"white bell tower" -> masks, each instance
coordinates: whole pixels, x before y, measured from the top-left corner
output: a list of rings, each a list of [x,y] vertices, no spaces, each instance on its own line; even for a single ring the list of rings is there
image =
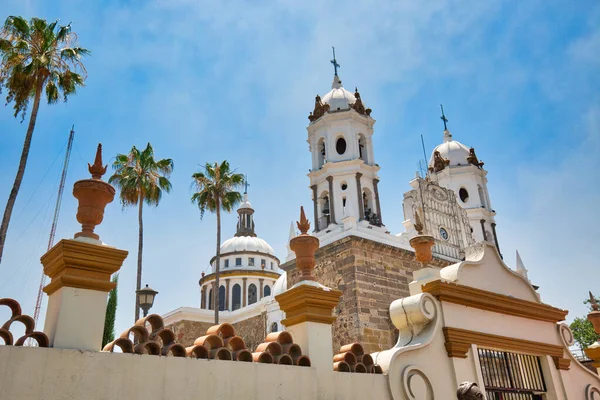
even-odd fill
[[[493,243],[500,252],[496,231],[495,212],[491,205],[487,184],[487,172],[483,167],[484,163],[477,158],[474,148],[470,148],[453,139],[452,135],[447,128],[447,120],[442,109],[442,119],[444,123],[444,133],[443,142],[434,149],[429,162],[429,171],[431,179],[438,182],[440,186],[453,190],[457,197],[458,204],[466,211],[471,227],[473,236],[477,242],[486,241]]]
[[[312,157],[312,166],[309,175],[314,208],[314,229],[318,236],[339,230],[357,229],[358,224],[365,228],[385,231],[382,220],[378,189],[378,174],[379,166],[375,164],[372,140],[374,120],[370,115],[372,111],[365,107],[357,89],[352,93],[345,89],[337,73],[338,66],[334,56],[333,62],[335,70],[331,91],[322,97],[316,96],[314,110],[309,116],[308,141]]]

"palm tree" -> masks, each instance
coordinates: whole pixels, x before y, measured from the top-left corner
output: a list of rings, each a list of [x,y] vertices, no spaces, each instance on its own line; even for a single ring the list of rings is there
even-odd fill
[[[228,162],[225,160],[219,164],[216,161],[214,164],[206,163],[202,172],[197,172],[192,175],[193,180],[192,184],[196,191],[192,196],[191,200],[199,207],[202,219],[206,210],[216,213],[217,225],[217,234],[215,266],[215,290],[213,290],[213,300],[215,315],[215,324],[219,324],[219,294],[220,260],[221,232],[221,210],[231,212],[235,206],[241,202],[242,198],[241,194],[234,189],[243,186],[245,180],[243,175],[231,170]]]
[[[82,56],[90,54],[88,50],[77,46],[77,35],[71,31],[71,25],[60,26],[57,21],[48,24],[46,20],[33,17],[29,22],[21,17],[9,16],[0,32],[0,93],[3,88],[7,89],[6,104],[14,102],[15,117],[20,114],[23,121],[30,101],[33,97],[33,104],[16,177],[7,202],[0,228],[0,263],[1,263],[6,237],[14,205],[23,179],[42,94],[44,90],[48,104],[54,104],[61,100],[66,101],[69,95],[75,94],[78,86],[83,86],[87,74],[84,65],[81,61]]]
[[[174,166],[172,159],[163,159],[156,161],[154,157],[154,150],[149,142],[146,147],[141,153],[134,145],[128,154],[118,154],[113,164],[114,174],[109,178],[109,183],[114,184],[120,189],[120,199],[123,206],[138,206],[139,237],[138,246],[137,275],[136,290],[140,290],[141,286],[142,270],[143,236],[143,203],[152,206],[158,206],[164,192],[170,192],[172,188],[169,178]],[[139,303],[136,295],[135,321],[139,320]]]

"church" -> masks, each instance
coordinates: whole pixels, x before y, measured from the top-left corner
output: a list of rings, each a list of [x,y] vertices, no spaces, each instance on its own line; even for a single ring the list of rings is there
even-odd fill
[[[442,140],[432,151],[425,176],[417,175],[409,182],[403,201],[405,232],[393,233],[388,230],[379,195],[379,166],[373,144],[376,120],[356,87],[353,93],[344,87],[337,70],[339,66],[334,57],[334,75],[329,92],[315,97],[313,110],[308,114],[307,139],[312,157],[308,179],[312,201],[313,233],[319,240],[320,246],[316,254],[315,275],[321,283],[342,291],[342,297],[334,312],[337,318],[333,326],[334,336],[333,348],[339,348],[342,343],[360,341],[368,351],[379,351],[394,346],[398,333],[389,317],[389,306],[395,299],[408,295],[414,271],[425,267],[415,257],[409,240],[417,235],[415,215],[420,212],[425,233],[434,237],[433,258],[429,266],[440,268],[465,259],[465,250],[476,242],[487,241],[500,250],[484,165],[478,158],[473,147],[469,147],[454,139],[447,126],[448,120],[442,111],[443,129]],[[198,307],[179,307],[163,315],[165,322],[175,333],[182,343],[189,343],[214,322],[213,293],[218,290],[221,320],[233,324],[238,332],[242,332],[250,344],[258,345],[264,335],[286,328],[280,323],[285,317],[274,298],[297,282],[295,255],[290,248],[281,262],[270,245],[255,232],[255,211],[249,201],[247,186],[243,202],[239,208],[236,234],[221,244],[220,287],[214,288],[215,257],[209,260],[213,272],[200,276]],[[293,225],[290,230],[290,240],[297,236]],[[261,209],[256,212],[259,227]]]

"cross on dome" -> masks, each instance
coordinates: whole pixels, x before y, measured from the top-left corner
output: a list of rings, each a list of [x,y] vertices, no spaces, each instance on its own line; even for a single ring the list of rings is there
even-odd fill
[[[338,74],[337,69],[341,67],[337,62],[335,55],[335,48],[336,47],[332,46],[333,55],[333,59],[329,61],[333,64],[334,68],[334,74],[337,78]]]

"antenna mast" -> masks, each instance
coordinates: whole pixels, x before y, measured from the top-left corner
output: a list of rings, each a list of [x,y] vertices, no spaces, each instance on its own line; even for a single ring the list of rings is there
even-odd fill
[[[47,250],[51,249],[54,243],[59,214],[62,200],[67,172],[74,138],[74,125],[73,125],[69,135],[65,157],[56,203],[54,213]],[[36,324],[37,324],[40,312],[43,295],[43,290],[44,289],[46,277],[43,271],[38,292],[36,304],[33,318]]]

